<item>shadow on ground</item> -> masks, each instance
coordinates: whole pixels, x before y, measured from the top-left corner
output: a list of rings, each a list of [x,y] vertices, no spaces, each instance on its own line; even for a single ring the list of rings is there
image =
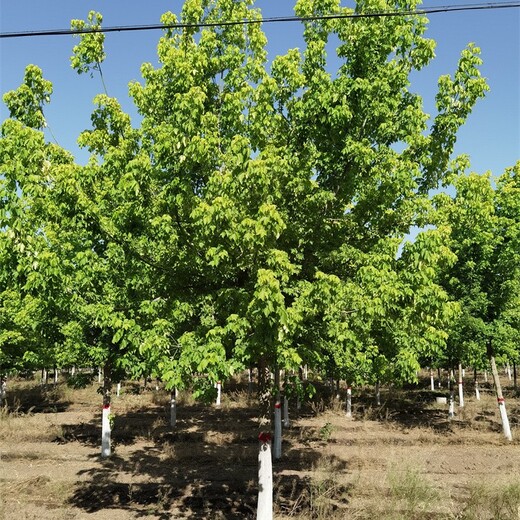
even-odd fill
[[[102,510],[127,509],[136,517],[145,517],[153,514],[162,519],[178,518],[201,519],[223,518],[233,520],[255,518],[258,492],[257,474],[258,438],[259,430],[255,406],[248,406],[244,392],[239,404],[220,408],[195,404],[179,407],[176,431],[172,432],[168,424],[166,406],[153,406],[115,416],[113,433],[114,455],[108,460],[101,460],[97,454],[92,456],[92,468],[78,473],[78,482],[68,504],[90,513]],[[319,446],[301,442],[302,433],[298,427],[291,427],[284,434],[284,455],[274,466],[275,502],[279,512],[295,512],[308,509],[311,498],[311,482],[307,474],[321,456]],[[100,440],[100,419],[96,418],[93,422],[64,426],[62,435],[55,440],[60,443],[77,442],[98,449]],[[345,462],[338,459],[330,462],[338,471],[345,469]],[[344,488],[341,494],[345,507],[348,499],[348,490]]]

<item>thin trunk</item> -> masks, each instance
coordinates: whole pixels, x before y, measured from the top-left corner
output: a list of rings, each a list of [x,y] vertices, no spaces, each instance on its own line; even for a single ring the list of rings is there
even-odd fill
[[[336,400],[339,400],[341,396],[340,395],[340,381],[339,378],[336,382],[336,397],[335,395]]]
[[[488,383],[488,373],[486,369],[484,372],[484,377],[485,383]]]
[[[449,419],[451,419],[455,416],[454,405],[454,381],[453,370],[450,370],[449,379],[449,402],[448,415]]]
[[[258,366],[258,396],[260,407],[260,418],[262,422],[269,422],[271,408],[270,379],[270,372],[266,362],[265,357],[261,357]]]
[[[303,380],[306,381],[307,381],[308,377],[308,366],[306,363],[303,368]]]
[[[435,390],[434,373],[433,369],[430,369],[430,387],[433,392]]]
[[[260,442],[258,460],[258,479],[259,485],[258,498],[257,513],[256,520],[273,520],[273,475],[272,468],[271,439],[269,433],[262,433],[259,437]]]
[[[7,376],[1,375],[0,376],[0,408],[2,408],[6,405],[7,389]]]
[[[76,369],[76,368],[77,367],[73,366],[72,365],[70,373],[72,377],[74,377]]]
[[[438,388],[440,389],[442,386],[441,378],[442,374],[441,372],[441,368],[439,367],[437,371],[438,373]]]
[[[462,367],[462,366],[459,362],[458,373],[458,383],[459,403],[459,407],[464,407],[464,402],[463,381],[464,373]]]
[[[218,408],[221,404],[221,396],[222,386],[221,381],[219,381],[216,383],[217,393],[216,401],[216,405]]]
[[[510,382],[512,379],[512,377],[511,366],[509,362],[507,362],[506,369],[507,375]]]
[[[41,383],[43,386],[47,386],[48,380],[48,373],[46,369],[47,368],[42,368],[41,375]]]
[[[285,395],[284,398],[283,417],[283,426],[286,428],[290,427],[289,412],[289,401],[288,399]]]
[[[352,391],[350,386],[347,386],[347,390],[346,407],[346,417],[351,419],[352,415]]]
[[[54,367],[54,385],[56,386],[58,383],[58,371],[57,367]]]
[[[172,428],[176,428],[177,414],[177,389],[175,388],[171,391],[170,400],[170,424]]]
[[[504,435],[508,441],[512,441],[512,436],[507,414],[505,402],[503,395],[498,372],[496,365],[494,354],[492,348],[491,341],[489,341],[488,346],[488,353],[490,361],[492,372],[497,398],[503,429]]]
[[[275,367],[274,371],[275,385],[275,396],[276,394],[274,409],[274,437],[273,454],[275,459],[280,459],[282,454],[282,414],[280,396],[280,375],[278,367]]]
[[[98,370],[98,384],[101,384],[103,375],[102,373],[103,371],[101,367],[99,367]]]
[[[480,400],[479,382],[478,381],[477,369],[475,367],[474,372],[474,382],[475,390],[476,400]]]
[[[251,368],[249,368],[248,373],[248,396],[251,396],[252,392],[253,382],[253,369]]]
[[[380,394],[380,383],[381,382],[377,381],[375,387],[375,391],[376,405],[379,406],[381,405]]]
[[[111,368],[109,364],[107,363],[104,368],[103,373],[103,403],[102,426],[102,447],[101,456],[104,458],[111,456],[111,393],[112,389]]]
[[[120,397],[121,387],[121,382],[118,382],[116,386],[116,396],[119,397]]]

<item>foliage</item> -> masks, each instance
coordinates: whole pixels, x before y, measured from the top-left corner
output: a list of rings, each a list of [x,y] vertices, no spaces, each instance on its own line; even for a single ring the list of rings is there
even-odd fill
[[[414,380],[421,360],[438,355],[445,347],[447,325],[460,309],[438,283],[439,270],[454,263],[454,255],[444,244],[449,231],[448,224],[420,234],[414,243],[399,247],[412,228],[434,222],[428,191],[448,183],[468,165],[463,157],[450,160],[457,131],[487,87],[479,72],[479,49],[471,45],[463,51],[454,75],[440,77],[434,121],[429,129],[421,98],[410,90],[410,74],[427,66],[434,56],[434,42],[424,37],[427,21],[422,15],[303,21],[305,48],[291,50],[267,63],[266,39],[259,24],[218,25],[223,21],[261,20],[252,0],[186,0],[180,14],[181,27],[170,28],[178,19],[172,12],[163,15],[164,33],[158,44],[159,67],[142,64],[142,83],[134,82],[128,88],[141,117],[137,128],[107,91],[95,97],[91,128],[79,135],[78,143],[92,154],[87,165],[79,167],[67,152],[44,141],[42,107],[53,88],[33,65],[28,67],[24,86],[4,96],[12,117],[2,127],[1,169],[2,173],[1,253],[18,274],[13,281],[2,271],[2,305],[9,308],[0,341],[14,345],[8,365],[25,349],[33,363],[102,364],[135,377],[148,373],[161,377],[169,388],[191,386],[200,397],[211,396],[214,384],[253,364],[294,372],[305,362],[319,372],[358,383],[389,380]],[[73,20],[72,28],[83,32],[70,63],[80,73],[99,71],[105,56],[100,13],[90,12],[87,21]],[[300,17],[352,13],[337,0],[298,0],[294,9]],[[331,73],[326,51],[329,41],[336,41],[340,68]],[[360,0],[354,11],[382,10],[381,1]],[[397,0],[384,6],[411,11],[417,2]],[[509,322],[518,318],[511,307]]]

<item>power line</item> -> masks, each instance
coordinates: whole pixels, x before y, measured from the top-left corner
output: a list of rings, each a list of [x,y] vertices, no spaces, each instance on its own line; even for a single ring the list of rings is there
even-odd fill
[[[189,23],[161,24],[120,26],[112,26],[96,29],[87,28],[81,29],[61,29],[32,31],[10,32],[0,33],[0,39],[45,36],[56,36],[95,33],[130,32],[154,30],[200,28],[273,23],[306,22],[340,19],[375,18],[422,15],[431,14],[453,12],[499,9],[516,8],[520,7],[520,2],[487,3],[483,4],[451,5],[432,7],[410,11],[379,11],[360,13],[351,13],[300,17],[296,16],[274,17],[228,21]]]

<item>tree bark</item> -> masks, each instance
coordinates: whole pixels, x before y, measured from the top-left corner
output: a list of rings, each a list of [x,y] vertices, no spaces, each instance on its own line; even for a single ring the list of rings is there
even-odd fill
[[[503,395],[500,381],[495,359],[494,352],[492,347],[491,340],[489,340],[488,345],[488,354],[491,366],[492,375],[494,382],[498,405],[500,413],[504,435],[508,441],[512,441],[512,436],[507,414],[505,402]]]
[[[346,417],[351,419],[352,415],[352,390],[350,386],[347,386],[347,390],[346,407]]]
[[[4,375],[0,375],[0,408],[2,408],[6,405],[7,391],[7,376]]]
[[[258,398],[260,406],[260,418],[263,423],[270,423],[271,409],[271,380],[269,367],[264,356],[262,356],[259,361],[258,366]]]
[[[104,367],[103,374],[103,399],[102,422],[102,444],[101,455],[104,459],[111,455],[111,394],[112,390],[111,367],[109,363],[107,362]]]
[[[278,367],[275,367],[274,372],[275,395],[274,414],[274,435],[273,454],[275,459],[280,459],[282,454],[282,415],[280,393],[280,373]]]
[[[459,403],[459,407],[464,407],[464,402],[463,381],[463,371],[462,366],[459,362],[458,371],[458,383]]]

